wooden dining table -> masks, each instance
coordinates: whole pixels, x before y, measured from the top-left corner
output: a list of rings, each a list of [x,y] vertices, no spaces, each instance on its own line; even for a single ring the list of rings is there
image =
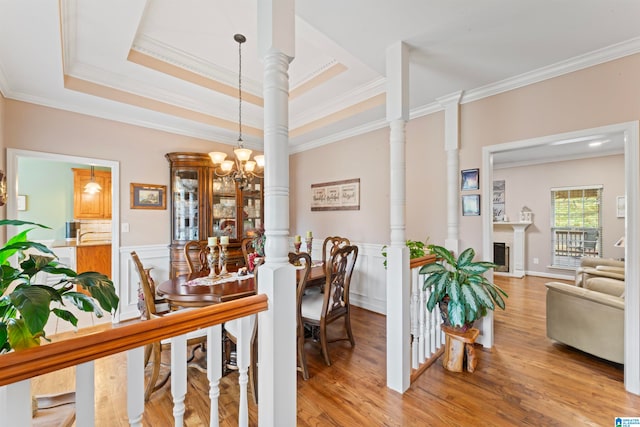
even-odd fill
[[[156,287],[156,292],[162,297],[166,299],[171,307],[201,307],[224,302],[256,294],[256,285],[254,277],[244,278],[240,276],[236,280],[220,283],[202,284],[208,275],[207,271],[181,275],[163,282]],[[324,264],[320,261],[313,261],[307,281],[308,285],[317,285],[323,282],[325,275]],[[296,274],[296,280],[299,280],[302,269],[297,269]]]

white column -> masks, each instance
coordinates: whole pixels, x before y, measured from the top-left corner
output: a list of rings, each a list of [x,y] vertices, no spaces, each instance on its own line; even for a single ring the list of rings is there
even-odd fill
[[[529,223],[515,223],[510,225],[512,225],[514,232],[513,238],[514,254],[514,267],[512,277],[521,278],[525,276],[525,244],[526,240],[525,233],[526,228],[531,224]]]
[[[405,124],[409,117],[409,55],[408,46],[402,42],[398,42],[388,48],[386,54],[387,86],[387,119],[390,124],[390,233],[391,243],[387,253],[387,319],[386,323],[387,339],[387,387],[402,393],[410,387],[410,286],[409,253],[405,243],[406,213],[406,147]]]
[[[447,237],[445,243],[446,248],[459,254],[459,217],[460,213],[459,190],[459,144],[459,103],[463,92],[461,91],[436,99],[445,108],[445,150],[447,154]]]
[[[258,292],[266,294],[269,300],[269,310],[258,314],[258,358],[259,370],[258,393],[259,398],[258,417],[260,426],[277,427],[295,426],[297,417],[296,390],[296,295],[295,269],[288,263],[289,208],[288,105],[289,84],[288,67],[295,54],[295,0],[260,0],[258,4],[258,49],[263,60],[264,72],[263,92],[264,98],[265,205],[266,262],[260,269]]]

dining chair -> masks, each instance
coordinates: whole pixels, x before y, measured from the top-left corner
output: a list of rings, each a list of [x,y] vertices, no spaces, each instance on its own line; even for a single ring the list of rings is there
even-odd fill
[[[187,242],[184,247],[184,254],[190,274],[195,272],[204,271],[209,271],[209,268],[207,260],[207,255],[209,251],[208,240],[193,240]]]
[[[302,270],[298,280],[296,293],[297,297],[296,309],[297,329],[296,327],[297,349],[297,357],[298,363],[297,370],[301,372],[304,380],[308,380],[309,376],[304,349],[305,334],[301,308],[302,306],[302,298],[305,293],[307,280],[308,279],[312,264],[311,256],[307,253],[303,252],[297,253],[290,252],[288,255],[290,264],[299,265]]]
[[[250,342],[250,359],[248,371],[250,389],[252,394],[254,403],[258,405],[258,388],[257,383],[258,379],[257,366],[257,359],[258,353],[257,346],[257,317],[255,315],[253,325],[252,334]],[[224,323],[223,328],[224,334],[224,338],[235,345],[237,345],[237,339],[239,328],[239,323],[234,320]],[[254,276],[255,286],[257,290],[258,268],[261,264],[257,264],[254,269]],[[230,358],[230,349],[225,346],[225,356],[224,358],[227,362]]]
[[[322,259],[325,269],[328,261],[337,249],[351,244],[349,239],[344,237],[336,236],[330,236],[324,239],[322,250]]]
[[[145,370],[150,362],[152,363],[151,372],[145,379],[145,386],[144,401],[148,401],[152,393],[164,386],[170,377],[171,371],[169,370],[159,381],[160,373],[162,351],[170,348],[170,340],[164,340],[146,345],[144,353],[144,364]],[[171,311],[161,312],[156,309],[162,304],[167,303],[164,299],[157,297],[150,284],[143,265],[135,251],[131,251],[131,256],[139,276],[144,302],[145,315],[142,320],[146,320],[171,314]],[[206,338],[206,329],[202,329],[191,332],[187,334],[187,346],[197,345],[192,350],[188,361],[194,360],[196,348],[203,348]]]
[[[319,337],[322,351],[326,364],[330,366],[331,362],[328,351],[328,343],[343,340],[349,340],[352,347],[356,345],[351,328],[349,295],[350,283],[358,253],[358,247],[354,245],[347,245],[336,249],[330,259],[326,271],[325,289],[323,293],[315,293],[303,295],[301,305],[301,317],[304,324],[319,328]],[[344,327],[347,336],[329,341],[327,337],[327,326],[340,318],[344,318]]]
[[[253,252],[254,252],[253,239],[254,238],[244,238],[241,242],[241,247],[244,259],[245,267],[249,268],[249,254]]]

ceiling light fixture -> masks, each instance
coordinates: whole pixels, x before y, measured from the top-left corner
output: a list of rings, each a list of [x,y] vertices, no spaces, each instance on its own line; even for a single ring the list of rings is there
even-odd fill
[[[235,160],[225,160],[228,154],[220,152],[210,152],[209,155],[213,163],[217,167],[213,170],[217,176],[225,177],[229,177],[238,183],[238,187],[242,190],[256,177],[263,178],[264,155],[258,155],[253,158],[255,159],[250,161],[252,150],[243,147],[242,130],[242,64],[241,45],[246,41],[246,37],[241,34],[234,34],[234,39],[238,44],[239,54],[238,90],[239,94],[239,134],[237,147],[234,150]]]
[[[102,188],[95,180],[94,166],[92,165],[90,169],[91,169],[91,173],[90,180],[84,187],[84,191],[85,193],[94,194],[99,192],[103,189]]]

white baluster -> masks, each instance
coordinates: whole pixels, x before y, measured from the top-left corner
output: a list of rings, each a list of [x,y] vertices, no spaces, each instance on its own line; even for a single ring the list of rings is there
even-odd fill
[[[186,335],[182,335],[171,338],[171,391],[173,398],[174,408],[173,406],[174,423],[176,427],[183,426],[184,422],[186,386],[187,387]]]
[[[220,392],[219,385],[222,374],[222,340],[221,325],[215,325],[207,329],[207,376],[210,386],[209,392],[210,404],[210,427],[219,427],[219,405],[218,407]]]
[[[429,348],[429,331],[427,328],[428,315],[425,294],[423,287],[424,286],[420,286],[420,294],[418,299],[419,311],[420,333],[419,331],[420,339],[420,344],[419,353],[420,363],[422,364],[426,358],[429,352],[428,350]],[[424,274],[420,274],[419,279],[421,284],[424,283]]]
[[[419,283],[420,277],[418,273],[418,267],[411,270],[411,299],[410,303],[411,323],[410,327],[412,338],[412,348],[411,357],[412,369],[417,369],[422,361],[419,358],[419,352],[421,337],[419,334],[419,313],[420,309],[419,304]]]
[[[437,304],[433,311],[428,313],[429,319],[429,355],[434,354],[437,350],[439,346],[437,341],[437,333],[436,329],[437,327],[437,323],[436,318],[438,310]],[[428,298],[432,292],[430,290],[426,296]],[[426,305],[425,308],[426,311]]]
[[[237,357],[237,363],[239,374],[239,386],[240,390],[239,403],[239,418],[238,423],[239,427],[244,427],[248,426],[248,402],[247,393],[248,375],[247,375],[250,362],[251,342],[251,337],[255,323],[255,315],[244,317],[236,320],[238,323],[238,332],[236,353]]]
[[[95,375],[94,362],[90,361],[76,366],[76,425],[81,426],[95,426],[95,391],[94,384]]]
[[[127,351],[127,407],[130,427],[142,427],[142,422],[144,410],[144,346]]]

